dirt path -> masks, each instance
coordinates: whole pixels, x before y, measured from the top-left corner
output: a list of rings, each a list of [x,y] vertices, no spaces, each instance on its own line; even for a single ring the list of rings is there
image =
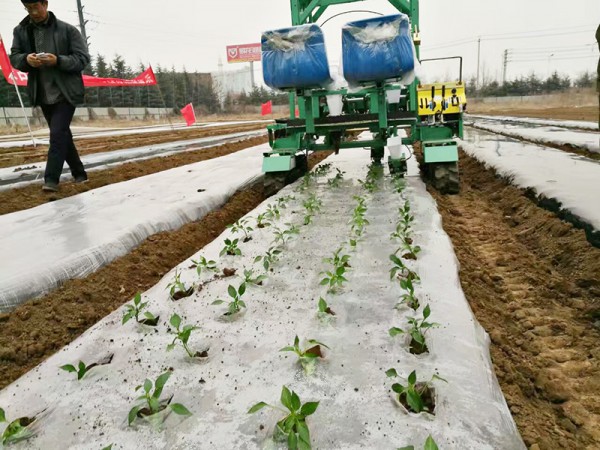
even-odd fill
[[[600,331],[600,250],[591,246],[586,240],[585,234],[540,208],[527,198],[522,191],[501,180],[475,160],[461,153],[461,194],[456,196],[442,196],[434,192],[446,230],[452,239],[461,269],[460,273],[463,289],[477,318],[492,337],[491,352],[497,376],[520,431],[527,445],[536,450],[569,449],[600,449]]]
[[[10,313],[0,315],[0,390],[64,346],[71,342],[91,326],[132,298],[136,292],[142,292],[153,286],[172,268],[198,251],[222,232],[228,224],[232,223],[253,209],[265,199],[261,184],[237,193],[220,209],[210,213],[201,220],[185,225],[177,231],[159,233],[149,237],[130,253],[114,261],[86,278],[68,281],[56,291],[22,305]],[[309,157],[310,168],[328,156],[330,152],[319,152]]]
[[[264,129],[266,124],[254,123],[248,124],[217,126],[208,128],[190,129],[182,129],[174,131],[164,131],[139,134],[80,139],[75,141],[80,155],[90,154],[108,151],[152,145],[169,142],[214,136],[245,131]],[[4,148],[0,149],[0,168],[45,161],[49,146],[39,144],[36,149],[32,146]]]
[[[127,163],[105,170],[90,172],[88,182],[82,185],[73,183],[61,183],[59,192],[50,194],[42,192],[39,184],[31,184],[22,188],[0,191],[0,215],[14,212],[34,207],[49,202],[75,195],[104,186],[159,172],[173,168],[222,156],[236,152],[242,149],[268,142],[267,136],[261,136],[193,151]]]
[[[539,107],[525,108],[518,107],[501,109],[493,105],[477,104],[470,104],[468,112],[472,114],[481,114],[523,117],[549,119],[578,120],[585,121],[590,121],[594,122],[598,120],[598,106],[589,106],[575,107],[569,106],[542,108]]]

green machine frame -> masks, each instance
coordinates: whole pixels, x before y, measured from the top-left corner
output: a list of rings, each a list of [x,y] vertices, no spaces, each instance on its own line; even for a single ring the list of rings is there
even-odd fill
[[[402,144],[413,144],[419,140],[427,150],[426,163],[430,170],[426,171],[433,179],[437,178],[436,187],[443,191],[458,192],[458,180],[451,174],[457,171],[458,154],[454,136],[462,133],[462,117],[458,117],[461,126],[447,126],[443,120],[432,121],[431,117],[419,116],[417,88],[418,80],[406,87],[394,82],[379,82],[350,93],[345,88],[337,90],[318,89],[300,89],[289,93],[290,116],[267,126],[271,151],[264,154],[263,169],[265,176],[265,191],[270,194],[307,172],[307,157],[310,151],[333,150],[337,153],[340,149],[367,148],[374,163],[381,164],[388,137],[397,136],[399,127],[409,130],[408,137],[402,138]],[[293,26],[314,23],[319,20],[330,6],[359,2],[365,0],[290,0]],[[410,18],[413,41],[419,59],[419,0],[386,0],[399,11]],[[329,114],[326,99],[327,95],[341,95],[343,100],[342,115],[334,116]],[[402,175],[406,172],[406,159],[388,159],[390,172]],[[400,89],[400,103],[387,103],[386,92]],[[355,140],[358,132],[367,130],[373,134],[370,140]],[[298,107],[298,117],[296,117],[296,102]]]

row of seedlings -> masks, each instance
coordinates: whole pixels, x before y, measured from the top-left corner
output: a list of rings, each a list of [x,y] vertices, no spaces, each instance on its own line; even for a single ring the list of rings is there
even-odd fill
[[[283,408],[261,401],[254,405],[248,410],[248,414],[256,413],[266,407],[280,411],[285,415],[276,423],[273,435],[273,439],[278,442],[287,442],[288,449],[293,450],[299,449],[304,450],[311,448],[310,431],[306,419],[316,411],[319,405],[318,401],[307,402],[303,403],[297,393],[291,390],[284,385],[281,392],[280,401]],[[299,362],[307,375],[312,374],[315,370],[317,359],[323,357],[322,348],[330,348],[323,343],[313,339],[308,339],[305,346],[300,346],[300,339],[296,334],[293,344],[282,348],[279,352],[291,352],[297,355]],[[303,225],[310,225],[313,221],[313,217],[321,211],[322,202],[313,191],[302,203],[304,210]],[[331,168],[331,164],[322,164],[313,172],[305,175],[297,190],[304,193],[312,187],[320,176],[327,175]],[[342,172],[338,170],[336,176],[328,181],[328,186],[333,188],[339,186],[343,176]],[[323,305],[323,311],[331,311],[327,305]]]
[[[404,203],[398,210],[398,219],[395,229],[390,235],[390,239],[401,244],[389,257],[393,265],[390,271],[390,280],[398,282],[402,292],[399,301],[394,308],[399,309],[407,307],[416,314],[421,306],[419,299],[415,294],[415,285],[421,282],[417,272],[411,269],[408,262],[416,260],[421,250],[420,246],[414,244],[412,234],[412,224],[414,220],[409,200],[405,196],[406,183],[403,177],[397,176],[392,178],[395,190],[399,193]],[[434,379],[446,381],[435,373],[429,381],[418,381],[416,369],[408,375],[405,384],[397,383],[392,384],[392,391],[397,394],[396,399],[405,411],[417,414],[424,413],[434,415],[435,407],[435,393],[432,383]],[[388,332],[391,337],[402,335],[407,336],[408,350],[411,354],[419,355],[429,352],[426,340],[426,334],[432,328],[439,326],[439,324],[427,321],[432,312],[429,304],[423,308],[422,317],[408,317],[408,328],[391,327]],[[425,450],[438,450],[437,445],[430,434],[424,445]],[[397,370],[392,368],[386,371],[386,375],[391,378],[399,377]],[[399,450],[406,450],[415,449],[412,445]]]

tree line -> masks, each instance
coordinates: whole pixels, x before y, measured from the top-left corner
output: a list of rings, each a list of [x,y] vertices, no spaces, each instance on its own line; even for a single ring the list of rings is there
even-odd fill
[[[495,80],[487,80],[484,78],[477,89],[477,81],[475,77],[471,77],[466,83],[467,91],[467,95],[471,97],[489,97],[522,96],[548,94],[563,91],[573,87],[578,88],[588,88],[595,87],[596,83],[596,76],[590,72],[584,72],[573,81],[568,75],[561,75],[555,72],[545,79],[532,72],[529,76],[522,76],[513,80],[502,83]]]

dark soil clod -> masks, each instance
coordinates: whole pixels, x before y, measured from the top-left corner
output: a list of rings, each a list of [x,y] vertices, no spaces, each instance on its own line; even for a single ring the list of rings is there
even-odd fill
[[[178,291],[173,294],[172,299],[175,301],[179,300],[183,298],[191,296],[194,292],[194,287],[190,287],[188,290],[184,291]]]

